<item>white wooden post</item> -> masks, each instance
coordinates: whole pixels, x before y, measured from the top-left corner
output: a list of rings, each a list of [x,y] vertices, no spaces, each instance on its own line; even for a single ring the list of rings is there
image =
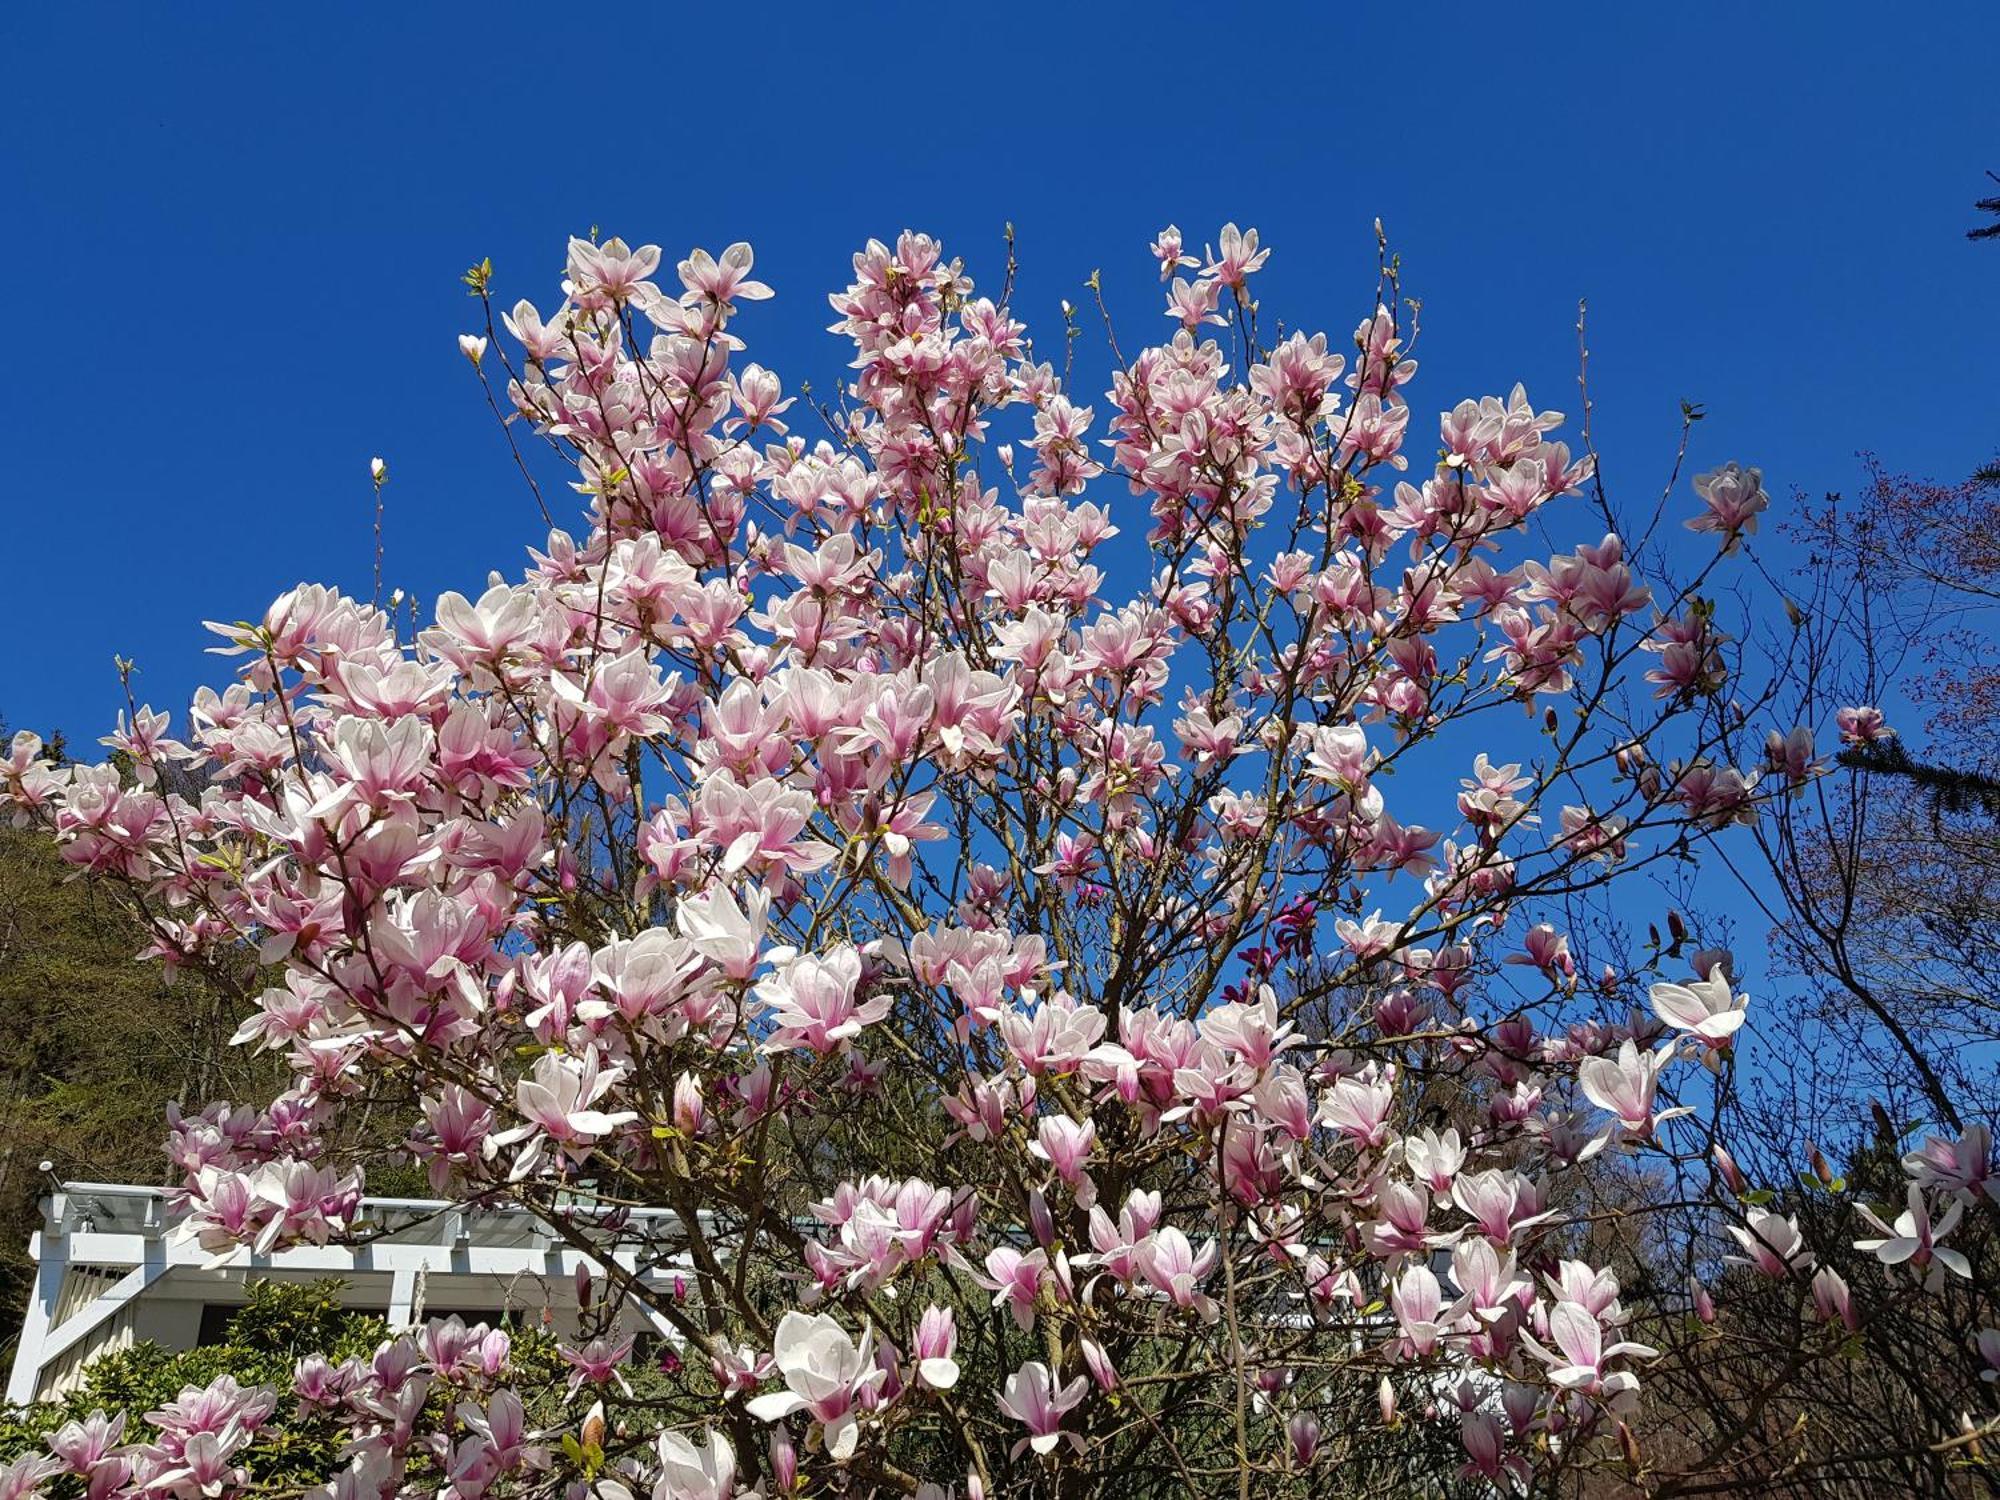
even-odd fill
[[[44,1350],[52,1325],[53,1316],[67,1270],[66,1239],[60,1232],[60,1214],[49,1217],[49,1227],[31,1238],[31,1252],[38,1261],[36,1282],[18,1339],[6,1394],[7,1403],[18,1406],[30,1404],[36,1399],[41,1371],[45,1362]]]

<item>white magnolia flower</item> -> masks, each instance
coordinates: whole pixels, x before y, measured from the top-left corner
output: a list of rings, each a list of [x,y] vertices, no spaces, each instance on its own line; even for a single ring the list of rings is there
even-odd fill
[[[1880,1236],[1854,1241],[1854,1249],[1873,1254],[1888,1267],[1907,1263],[1914,1269],[1935,1276],[1934,1266],[1948,1269],[1962,1278],[1971,1279],[1971,1267],[1965,1255],[1936,1243],[1954,1230],[1962,1215],[1964,1203],[1954,1198],[1934,1223],[1922,1189],[1913,1183],[1908,1189],[1907,1208],[1889,1226],[1864,1205],[1858,1211]]]
[[[1713,1045],[1723,1043],[1744,1024],[1748,994],[1732,994],[1731,985],[1722,967],[1718,965],[1709,972],[1708,978],[1686,985],[1665,982],[1652,985],[1649,994],[1652,1010],[1668,1025],[1689,1033]]]
[[[831,1316],[790,1311],[781,1320],[775,1337],[774,1358],[788,1390],[761,1395],[748,1403],[750,1413],[770,1423],[803,1409],[823,1424],[826,1450],[837,1461],[844,1461],[853,1454],[859,1431],[853,1409],[862,1393],[880,1384],[888,1373],[873,1365],[871,1332],[864,1331],[859,1347]]]
[[[655,1492],[655,1500],[729,1500],[735,1492],[735,1459],[732,1445],[721,1432],[711,1429],[706,1432],[706,1447],[700,1447],[679,1433],[668,1431],[661,1432],[657,1445],[661,1464],[661,1488]]]

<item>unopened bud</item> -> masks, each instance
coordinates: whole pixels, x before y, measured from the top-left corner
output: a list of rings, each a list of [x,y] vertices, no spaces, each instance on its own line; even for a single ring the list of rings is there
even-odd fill
[[[488,344],[486,337],[469,334],[460,334],[458,338],[458,346],[461,352],[475,368],[479,367]]]
[[[1101,1389],[1108,1393],[1118,1390],[1120,1383],[1118,1373],[1108,1353],[1099,1342],[1085,1335],[1080,1340],[1080,1348],[1084,1362],[1089,1372]]]
[[[1713,1149],[1713,1157],[1716,1168],[1723,1182],[1730,1192],[1739,1198],[1744,1196],[1750,1191],[1748,1183],[1726,1148],[1718,1143]]]
[[[1712,1296],[1702,1282],[1694,1277],[1689,1277],[1689,1287],[1694,1313],[1698,1320],[1705,1325],[1712,1325],[1716,1319],[1716,1311]]]
[[[673,1121],[675,1128],[690,1138],[699,1134],[705,1121],[705,1102],[699,1080],[692,1073],[683,1073],[676,1082],[673,1093]]]
[[[1030,1226],[1038,1244],[1045,1248],[1053,1247],[1055,1240],[1055,1223],[1044,1194],[1040,1189],[1032,1189],[1029,1195],[1029,1212]]]
[[[798,1464],[797,1454],[786,1427],[778,1426],[772,1430],[769,1442],[770,1464],[776,1488],[781,1493],[792,1491],[796,1483]]]
[[[1311,1466],[1321,1442],[1321,1425],[1311,1412],[1301,1411],[1293,1414],[1286,1423],[1286,1434],[1292,1460],[1295,1466],[1302,1468]]]

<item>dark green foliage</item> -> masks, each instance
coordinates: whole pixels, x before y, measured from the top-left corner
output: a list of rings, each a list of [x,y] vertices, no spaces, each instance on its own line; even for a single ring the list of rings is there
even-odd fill
[[[1974,206],[1979,212],[1991,216],[1995,221],[1967,231],[1967,238],[1977,241],[2000,237],[2000,195],[1977,200]],[[2000,182],[2000,174],[1988,173],[1996,182]]]
[[[178,1353],[148,1342],[103,1355],[87,1368],[83,1387],[63,1399],[0,1412],[0,1455],[10,1458],[30,1448],[41,1448],[48,1433],[95,1410],[127,1414],[126,1441],[143,1441],[154,1431],[143,1418],[190,1387],[203,1388],[225,1373],[246,1387],[268,1385],[283,1396],[275,1417],[245,1455],[254,1478],[287,1485],[315,1484],[333,1471],[338,1438],[331,1424],[321,1419],[299,1420],[289,1395],[295,1362],[305,1353],[321,1352],[334,1362],[354,1354],[366,1358],[389,1334],[382,1318],[340,1307],[341,1282],[331,1280],[302,1285],[262,1282],[251,1284],[246,1305],[230,1323],[224,1342]]]
[[[197,974],[168,975],[158,963],[138,961],[148,937],[115,890],[98,880],[77,878],[40,834],[0,826],[0,1141],[0,1334],[12,1338],[33,1276],[26,1241],[39,1222],[38,1202],[51,1186],[39,1163],[47,1159],[61,1179],[162,1184],[168,1166],[161,1150],[168,1102],[181,1099],[197,1107],[218,1096],[245,1099],[270,1085],[270,1064],[228,1044],[236,1024],[238,1005]]]
[[[1842,765],[1855,769],[1904,778],[1928,797],[1934,811],[1951,814],[1979,813],[1989,819],[2000,819],[2000,778],[1978,772],[1921,763],[1910,757],[1899,738],[1860,745],[1839,752],[1837,759]]]
[[[331,1279],[305,1284],[253,1281],[222,1342],[178,1353],[148,1342],[105,1354],[88,1366],[82,1387],[66,1397],[27,1408],[0,1408],[0,1463],[44,1445],[47,1434],[96,1410],[127,1414],[126,1442],[147,1441],[154,1431],[144,1418],[189,1387],[203,1388],[224,1374],[246,1387],[269,1386],[280,1395],[277,1411],[244,1454],[253,1479],[291,1491],[323,1481],[338,1468],[339,1429],[324,1415],[301,1415],[290,1393],[297,1360],[315,1352],[336,1363],[351,1357],[367,1361],[390,1335],[382,1317],[341,1306],[341,1281]],[[515,1385],[525,1397],[558,1390],[561,1365],[552,1340],[535,1330],[511,1330]],[[442,1385],[433,1399],[449,1399]]]

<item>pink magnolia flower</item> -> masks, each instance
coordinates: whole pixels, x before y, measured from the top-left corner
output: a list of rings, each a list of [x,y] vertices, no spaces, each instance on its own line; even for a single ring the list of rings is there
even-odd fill
[[[95,1411],[81,1421],[69,1421],[46,1439],[50,1451],[75,1473],[88,1475],[91,1470],[106,1459],[122,1440],[126,1424],[126,1414],[122,1412],[110,1418],[103,1411]]]
[[[1465,1307],[1464,1298],[1446,1307],[1438,1277],[1426,1266],[1419,1263],[1407,1267],[1391,1287],[1389,1300],[1400,1330],[1400,1349],[1406,1358],[1429,1356],[1455,1327]]]
[[[1205,1321],[1213,1321],[1219,1315],[1215,1302],[1198,1289],[1220,1262],[1221,1248],[1218,1240],[1211,1239],[1196,1253],[1186,1235],[1176,1226],[1167,1225],[1154,1231],[1138,1254],[1139,1269],[1145,1281],[1168,1298],[1176,1307],[1196,1310]]]
[[[1947,1269],[1962,1278],[1971,1279],[1971,1266],[1964,1254],[1937,1243],[1956,1227],[1964,1211],[1963,1201],[1952,1199],[1941,1216],[1934,1221],[1922,1188],[1913,1182],[1908,1188],[1907,1207],[1895,1220],[1893,1226],[1886,1224],[1866,1205],[1856,1205],[1861,1216],[1877,1232],[1877,1236],[1854,1241],[1856,1250],[1874,1254],[1885,1266],[1908,1264],[1915,1271],[1937,1274],[1933,1267]]]
[[[1066,1385],[1057,1385],[1047,1366],[1038,1361],[1030,1361],[1008,1376],[996,1403],[1003,1414],[1027,1427],[1029,1435],[1016,1443],[1012,1451],[1017,1458],[1025,1448],[1047,1456],[1064,1440],[1079,1452],[1084,1447],[1081,1435],[1063,1430],[1063,1418],[1082,1401],[1088,1390],[1088,1380],[1080,1375]]]
[[[1794,1271],[1803,1271],[1812,1268],[1814,1256],[1806,1246],[1796,1219],[1782,1216],[1766,1209],[1752,1208],[1743,1226],[1729,1226],[1728,1231],[1744,1249],[1746,1255],[1725,1257],[1732,1263],[1750,1265],[1764,1275],[1782,1279]]]
[[[1761,471],[1755,468],[1745,470],[1733,461],[1714,471],[1696,476],[1693,486],[1706,509],[1685,523],[1689,531],[1714,533],[1722,537],[1724,553],[1734,552],[1740,545],[1742,536],[1756,532],[1758,515],[1768,506],[1768,498],[1763,489]]]
[[[824,1425],[827,1453],[842,1463],[852,1456],[859,1434],[855,1408],[887,1379],[888,1372],[874,1363],[872,1333],[865,1331],[858,1347],[834,1318],[790,1310],[780,1321],[772,1355],[787,1390],[755,1397],[747,1405],[751,1414],[770,1423],[802,1409]]]
[[[1585,1057],[1578,1065],[1578,1078],[1581,1089],[1589,1101],[1617,1117],[1620,1127],[1640,1139],[1650,1135],[1656,1118],[1653,1109],[1658,1078],[1671,1053],[1668,1049],[1643,1053],[1632,1040],[1623,1041],[1615,1058]]]
[[[1166,280],[1176,269],[1200,265],[1198,258],[1184,253],[1182,233],[1177,226],[1169,224],[1158,236],[1151,246],[1151,252],[1159,264],[1161,280]]]
[[[1268,259],[1271,251],[1258,248],[1258,230],[1240,231],[1233,222],[1224,225],[1220,233],[1221,252],[1217,259],[1204,269],[1204,275],[1213,277],[1228,287],[1241,287],[1249,275],[1261,269]]]
[[[688,292],[707,297],[719,303],[726,303],[738,298],[745,300],[764,300],[774,295],[769,285],[747,278],[754,263],[754,253],[747,243],[739,242],[730,245],[718,260],[702,249],[696,248],[677,267],[678,273]]]
[[[764,1047],[772,1053],[802,1047],[823,1056],[843,1049],[868,1026],[884,1019],[892,1008],[892,998],[886,993],[862,1002],[855,999],[862,973],[861,955],[853,946],[844,945],[821,956],[802,955],[792,959],[775,977],[758,984],[756,993],[777,1025]]]
[[[1030,1153],[1051,1164],[1059,1177],[1074,1190],[1079,1207],[1088,1208],[1095,1200],[1095,1189],[1086,1169],[1089,1158],[1096,1147],[1097,1135],[1094,1122],[1087,1120],[1079,1123],[1063,1115],[1043,1116],[1037,1123],[1036,1139],[1029,1144]]]
[[[570,1161],[581,1162],[599,1141],[638,1116],[633,1110],[602,1111],[595,1107],[622,1079],[623,1068],[602,1066],[595,1048],[580,1056],[552,1051],[541,1054],[529,1076],[516,1085],[516,1105],[527,1122],[493,1137],[499,1147],[527,1140],[512,1172],[517,1181],[534,1171],[546,1147],[552,1145]]]
[[[1658,1350],[1630,1341],[1617,1340],[1607,1343],[1600,1318],[1575,1302],[1559,1302],[1548,1316],[1549,1339],[1556,1347],[1552,1350],[1525,1333],[1522,1342],[1550,1367],[1549,1379],[1557,1388],[1593,1395],[1616,1395],[1637,1390],[1637,1377],[1626,1371],[1607,1371],[1608,1362],[1623,1357],[1658,1358]]]
[[[655,1443],[660,1465],[660,1486],[655,1492],[655,1500],[730,1500],[737,1494],[734,1446],[721,1431],[705,1428],[700,1445],[677,1432],[663,1431]]]
[[[920,1320],[912,1346],[912,1352],[918,1362],[918,1378],[926,1386],[935,1390],[951,1389],[959,1379],[960,1369],[954,1357],[957,1339],[955,1320],[950,1310],[933,1305],[927,1307]]]
[[[1649,997],[1653,1011],[1665,1022],[1713,1046],[1727,1042],[1744,1023],[1748,995],[1732,994],[1731,982],[1719,964],[1710,971],[1707,978],[1686,985],[1664,982],[1651,985]]]
[[[1902,1165],[1918,1186],[1987,1197],[2000,1203],[2000,1174],[1996,1174],[1992,1157],[1991,1133],[1984,1124],[1972,1124],[1954,1141],[1936,1137],[1928,1138],[1922,1148],[1903,1157]]]
[[[1885,717],[1880,709],[1871,705],[1841,707],[1836,714],[1836,724],[1843,743],[1852,746],[1879,743],[1894,736],[1894,731],[1887,727]]]
[[[567,1387],[568,1395],[573,1398],[585,1384],[600,1387],[616,1384],[629,1395],[630,1387],[624,1376],[623,1367],[631,1358],[634,1343],[629,1338],[616,1341],[596,1337],[580,1348],[559,1346],[559,1355],[570,1368]]]
[[[1848,1284],[1831,1266],[1825,1266],[1816,1272],[1809,1287],[1815,1309],[1821,1318],[1831,1322],[1838,1322],[1850,1331],[1858,1330],[1861,1322],[1860,1312],[1853,1304]]]
[[[980,1279],[982,1284],[994,1292],[992,1306],[1008,1306],[1018,1327],[1024,1332],[1032,1330],[1042,1284],[1049,1270],[1049,1255],[1039,1248],[1025,1252],[1003,1244],[990,1250],[985,1260],[987,1276]]]
[[[63,1461],[29,1451],[0,1468],[0,1500],[29,1500],[40,1493],[41,1487],[50,1479],[63,1472]],[[184,1468],[169,1472],[169,1480],[191,1472]]]

